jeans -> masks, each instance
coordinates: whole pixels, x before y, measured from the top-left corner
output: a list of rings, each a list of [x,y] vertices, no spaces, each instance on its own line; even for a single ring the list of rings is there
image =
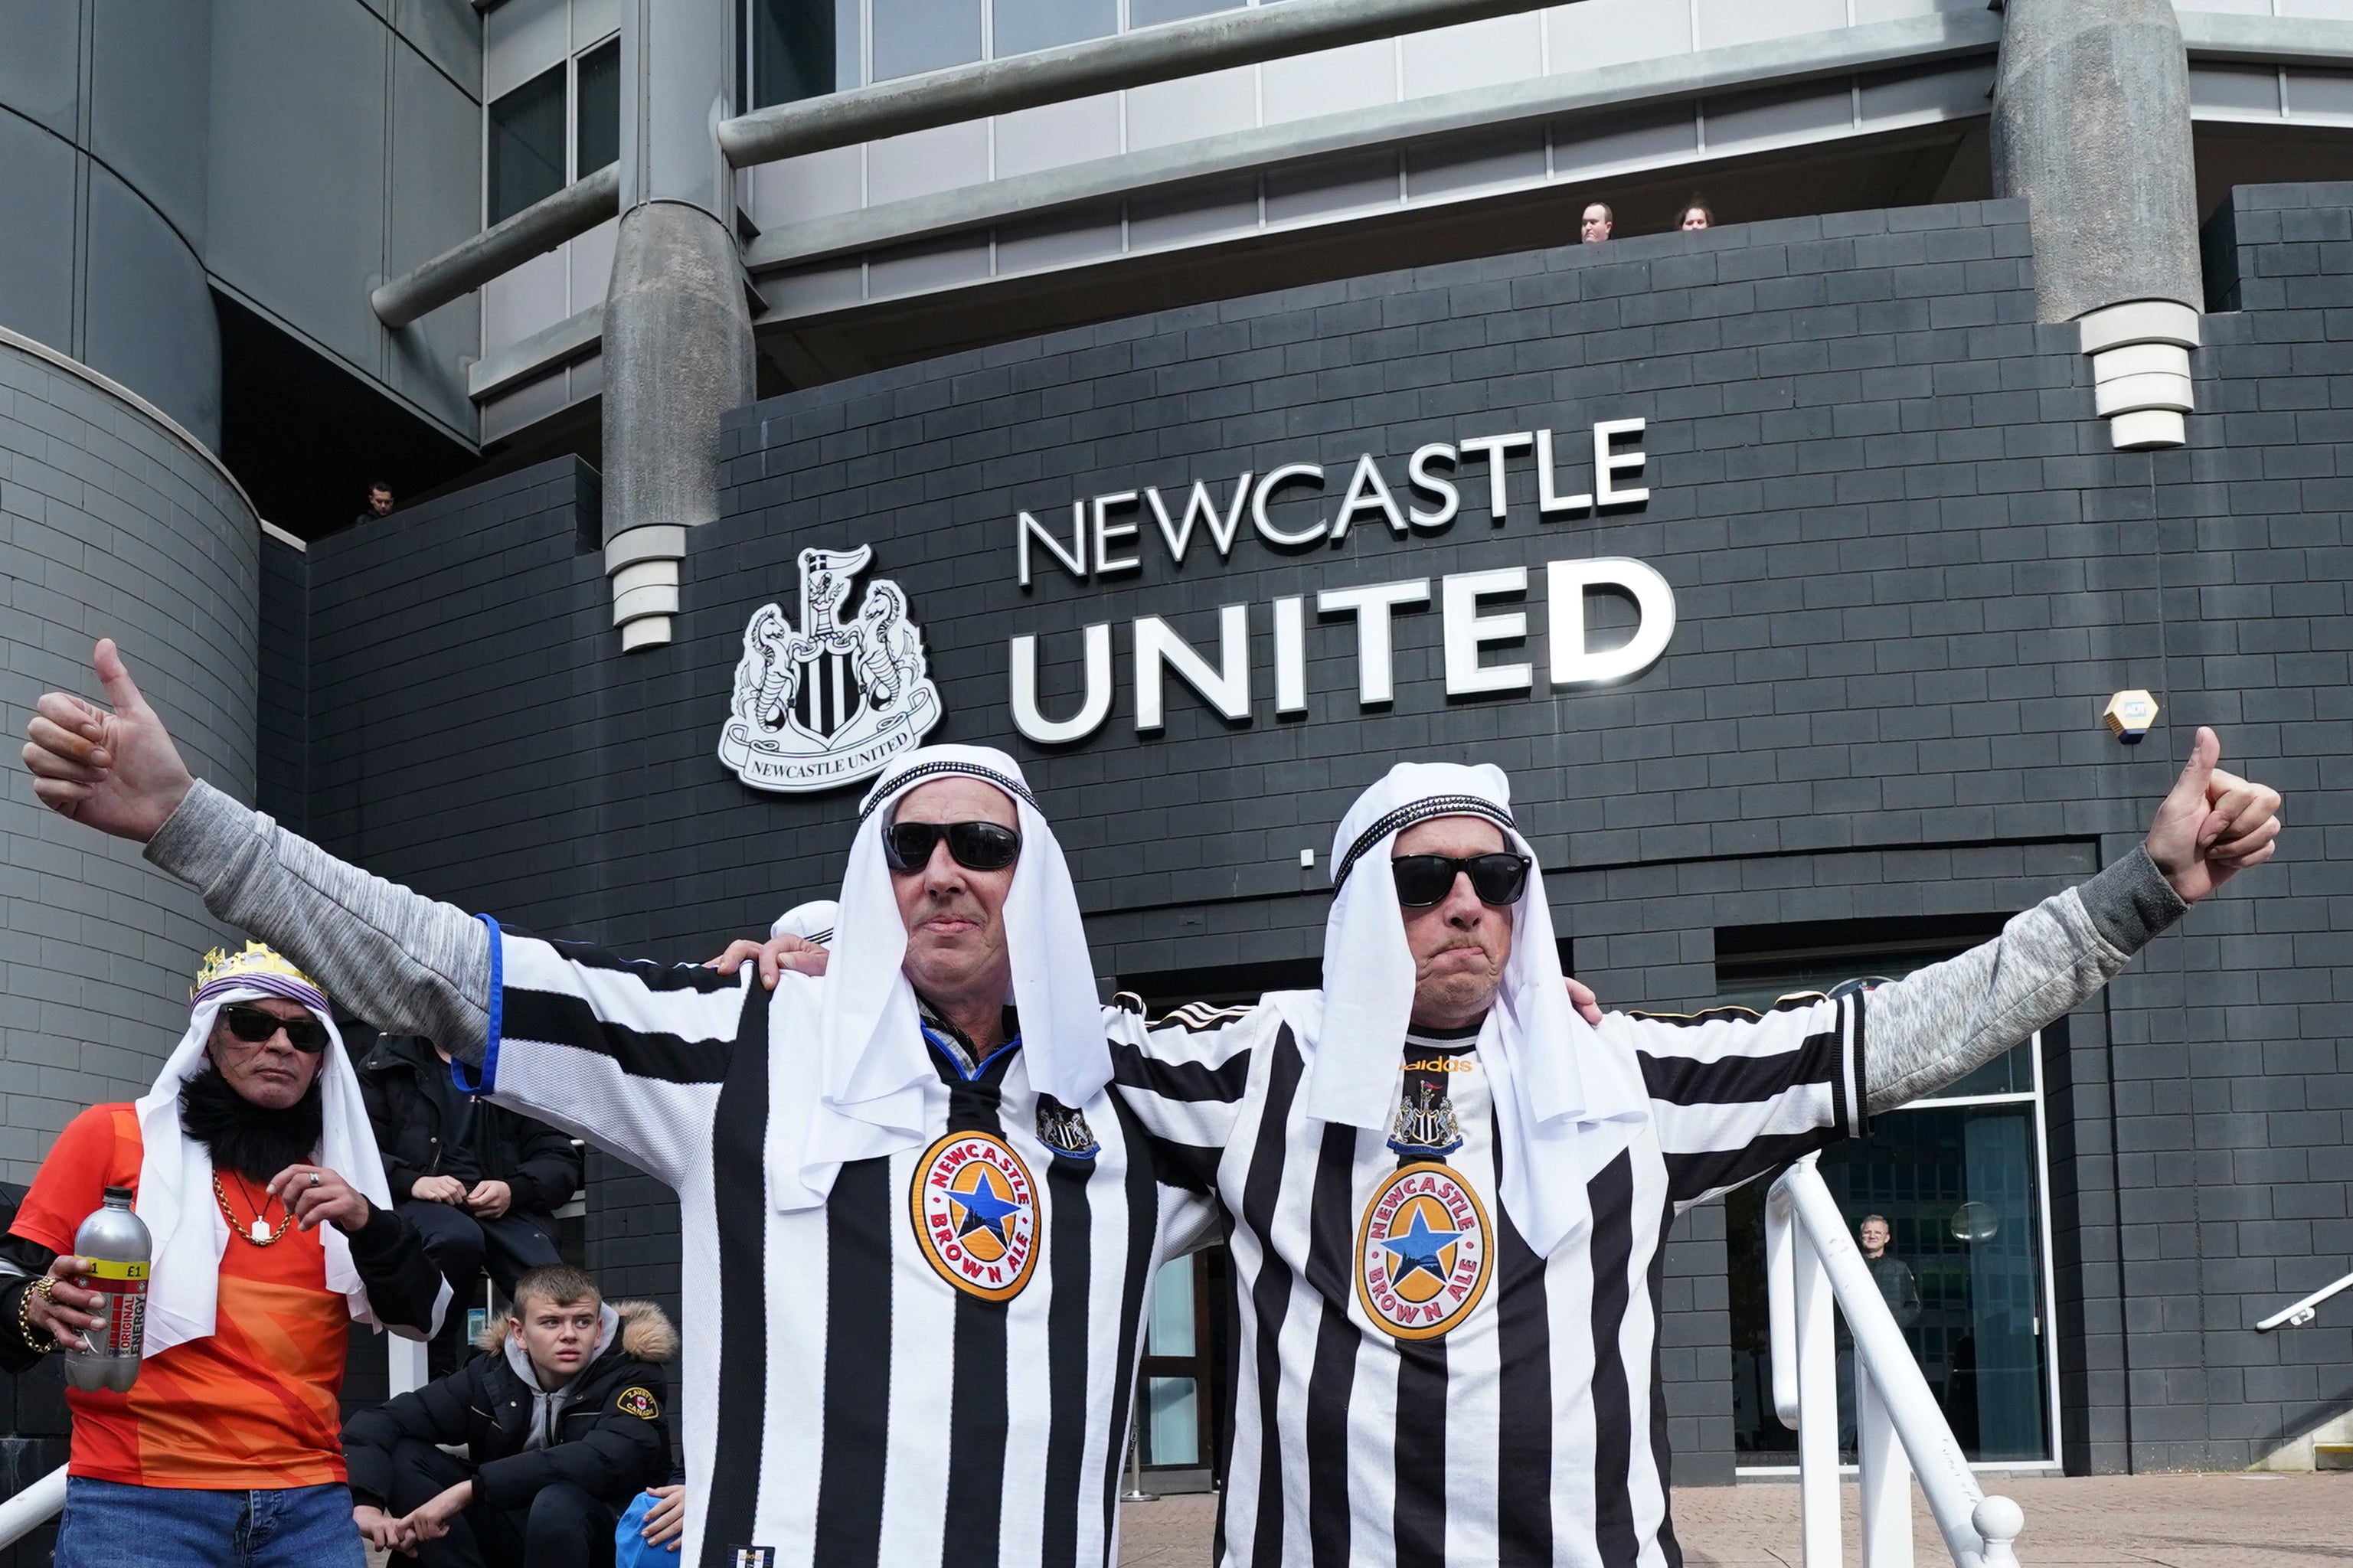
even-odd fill
[[[353,1500],[342,1483],[276,1489],[221,1491],[137,1486],[70,1476],[55,1551],[55,1568],[364,1568],[365,1555],[352,1518]]]
[[[541,1489],[526,1507],[502,1511],[474,1505],[453,1521],[448,1536],[417,1544],[416,1562],[419,1568],[609,1568],[615,1557],[615,1529],[622,1510],[568,1482],[555,1482]],[[448,1488],[474,1476],[474,1466],[419,1439],[402,1438],[395,1448],[394,1492],[385,1511],[404,1515]]]

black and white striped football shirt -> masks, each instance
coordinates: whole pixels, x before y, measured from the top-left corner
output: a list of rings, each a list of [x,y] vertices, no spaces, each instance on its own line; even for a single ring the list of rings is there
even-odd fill
[[[1597,1135],[1578,1172],[1591,1215],[1545,1258],[1533,1253],[1501,1203],[1494,1111],[1474,1040],[1409,1037],[1401,1069],[1399,1124],[1389,1134],[1311,1121],[1304,1112],[1305,1055],[1274,1005],[1220,1013],[1187,1008],[1148,1028],[1137,1019],[1113,1043],[1119,1092],[1174,1168],[1216,1191],[1229,1211],[1240,1329],[1236,1404],[1218,1560],[1235,1568],[1553,1563],[1658,1568],[1681,1562],[1668,1519],[1666,1411],[1658,1366],[1662,1242],[1680,1209],[1852,1131],[1859,1122],[1863,998],[1796,1004],[1760,1017],[1739,1009],[1675,1019],[1610,1015],[1603,1037],[1638,1058],[1651,1099],[1649,1119]]]
[[[596,1142],[675,1188],[681,1210],[683,1360],[680,1404],[691,1492],[683,1563],[733,1568],[739,1547],[768,1547],[772,1564],[1073,1568],[1112,1560],[1118,1479],[1149,1280],[1163,1259],[1208,1238],[1213,1207],[1200,1195],[1157,1184],[1147,1142],[1108,1093],[1071,1113],[1032,1091],[1018,1046],[976,1064],[953,1040],[933,1037],[940,1080],[928,1103],[930,1147],[845,1164],[822,1207],[780,1213],[764,1176],[772,1119],[804,1116],[817,1088],[813,1045],[823,981],[786,973],[776,992],[702,968],[618,961],[592,947],[504,932],[493,938],[492,1016],[481,1072],[491,1098]]]

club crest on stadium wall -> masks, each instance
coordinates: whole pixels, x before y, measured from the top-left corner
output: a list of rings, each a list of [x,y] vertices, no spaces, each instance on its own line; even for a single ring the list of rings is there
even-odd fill
[[[806,549],[799,552],[800,616],[797,625],[774,603],[760,607],[748,623],[718,756],[749,786],[774,792],[813,792],[848,784],[876,774],[896,755],[917,745],[942,716],[941,702],[928,672],[922,635],[909,619],[906,595],[895,582],[871,579],[854,616],[846,614],[855,576],[872,560],[870,545],[849,551]]]

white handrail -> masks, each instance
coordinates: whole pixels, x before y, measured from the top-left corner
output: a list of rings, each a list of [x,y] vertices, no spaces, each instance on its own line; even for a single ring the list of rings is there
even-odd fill
[[[1841,1561],[1835,1346],[1830,1311],[1833,1297],[1853,1339],[1863,1519],[1863,1568],[1908,1568],[1912,1557],[1907,1471],[1915,1474],[1957,1568],[2009,1568],[2017,1562],[2010,1544],[2023,1527],[2022,1511],[2010,1499],[1984,1495],[1816,1167],[1816,1156],[1807,1156],[1782,1174],[1769,1191],[1766,1206],[1767,1286],[1775,1407],[1782,1422],[1799,1432],[1804,1560],[1809,1568],[1836,1568]]]
[[[67,1489],[67,1469],[62,1466],[0,1502],[0,1549],[13,1544],[41,1524],[58,1514],[65,1504]]]
[[[2313,1321],[2319,1305],[2341,1292],[2353,1288],[2353,1272],[2315,1291],[2285,1309],[2255,1324],[2256,1332],[2268,1332],[2284,1325],[2299,1327]]]

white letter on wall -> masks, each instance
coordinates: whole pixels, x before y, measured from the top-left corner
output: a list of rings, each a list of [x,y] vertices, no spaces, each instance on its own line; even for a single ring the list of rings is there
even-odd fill
[[[1258,532],[1270,542],[1282,547],[1300,547],[1324,538],[1327,528],[1326,521],[1320,516],[1311,529],[1287,534],[1277,530],[1271,521],[1267,510],[1272,491],[1286,483],[1312,479],[1320,486],[1324,472],[1320,465],[1309,463],[1286,464],[1268,473],[1259,483],[1251,497],[1251,516]]]
[[[1307,710],[1304,663],[1303,598],[1287,595],[1272,601],[1277,693],[1276,709],[1278,715],[1303,713]]]
[[[1143,616],[1134,624],[1137,708],[1136,729],[1140,732],[1163,729],[1163,664],[1171,668],[1222,716],[1230,721],[1248,720],[1250,707],[1247,604],[1233,604],[1219,608],[1219,668],[1215,668],[1158,616]]]
[[[1479,661],[1480,647],[1488,642],[1525,637],[1527,622],[1525,609],[1484,617],[1478,615],[1477,601],[1483,596],[1525,592],[1526,568],[1511,567],[1481,572],[1450,574],[1441,581],[1441,615],[1447,692],[1449,696],[1505,690],[1528,690],[1533,685],[1533,667],[1525,662],[1482,668]]]
[[[1086,579],[1087,541],[1087,508],[1084,500],[1072,502],[1073,535],[1071,551],[1064,551],[1060,541],[1026,510],[1018,513],[1018,577],[1020,585],[1026,589],[1031,586],[1029,543],[1033,534],[1062,565],[1082,583]]]
[[[1139,523],[1134,519],[1122,522],[1108,521],[1107,513],[1114,508],[1133,507],[1138,495],[1133,490],[1093,497],[1092,507],[1092,530],[1096,577],[1140,569],[1140,555],[1113,558],[1112,542],[1133,540],[1138,534]]]
[[[1409,509],[1409,517],[1412,525],[1435,531],[1452,521],[1460,508],[1460,491],[1450,478],[1430,472],[1428,463],[1441,460],[1451,468],[1457,461],[1457,452],[1451,445],[1433,442],[1416,449],[1409,463],[1409,478],[1412,489],[1442,498],[1440,507],[1435,511],[1425,511],[1418,506]]]
[[[1084,696],[1079,713],[1067,721],[1050,721],[1042,716],[1037,702],[1037,637],[1024,634],[1010,640],[1010,703],[1017,726],[1025,738],[1040,744],[1062,744],[1084,739],[1100,728],[1110,712],[1113,692],[1113,646],[1110,624],[1099,623],[1084,627],[1085,673]]]
[[[1547,568],[1548,626],[1551,684],[1556,687],[1611,681],[1641,673],[1662,654],[1674,630],[1676,614],[1672,588],[1664,577],[1646,563],[1626,558],[1550,562]],[[1636,602],[1639,618],[1633,637],[1620,647],[1588,653],[1586,645],[1585,595],[1595,587],[1616,587],[1630,593]]]
[[[1345,537],[1356,514],[1362,510],[1382,514],[1393,532],[1401,537],[1407,534],[1407,522],[1370,453],[1361,454],[1331,530],[1331,537],[1335,542]]]
[[[1356,616],[1360,706],[1367,707],[1393,701],[1391,644],[1391,611],[1397,606],[1427,603],[1430,595],[1428,579],[1320,591],[1316,599],[1319,616],[1352,612]]]
[[[1465,438],[1460,442],[1461,452],[1466,457],[1474,453],[1482,453],[1488,458],[1491,515],[1497,522],[1503,521],[1507,514],[1505,457],[1507,452],[1529,447],[1535,438],[1529,431]]]
[[[1636,473],[1643,468],[1647,456],[1638,447],[1621,455],[1612,455],[1612,439],[1620,434],[1640,437],[1646,424],[1641,417],[1597,423],[1593,429],[1595,465],[1595,499],[1598,506],[1631,504],[1646,500],[1650,492],[1647,487],[1619,489],[1614,481],[1619,472]]]
[[[1555,490],[1556,469],[1552,430],[1545,429],[1536,433],[1536,466],[1538,479],[1538,503],[1541,515],[1588,510],[1592,505],[1592,495],[1581,493],[1563,497]]]

